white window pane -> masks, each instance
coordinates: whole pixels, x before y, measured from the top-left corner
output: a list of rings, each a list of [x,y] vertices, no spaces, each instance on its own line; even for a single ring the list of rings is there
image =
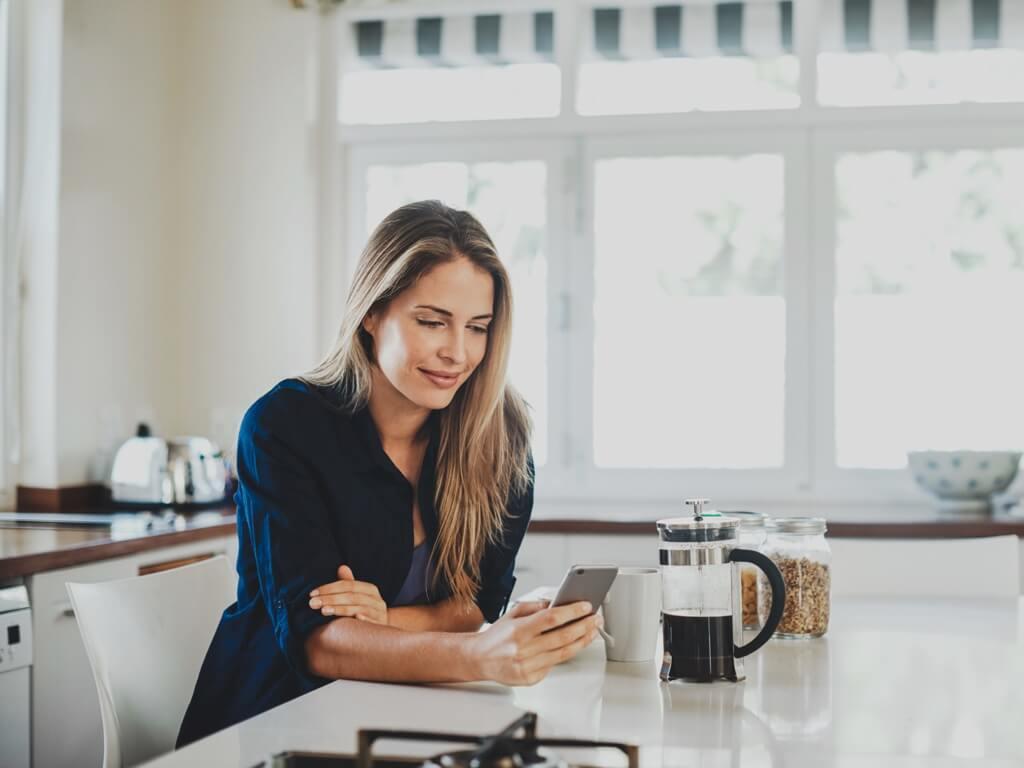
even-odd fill
[[[1024,49],[979,49],[955,51],[925,51],[911,50],[889,53],[869,51],[852,53],[840,52],[821,53],[818,58],[818,90],[820,103],[833,106],[940,104],[968,102],[1008,102],[1024,100],[1024,78],[1019,77],[1024,68]]]
[[[771,58],[759,59],[742,57],[670,58],[641,61],[585,61],[580,65],[577,110],[582,115],[599,115],[791,108],[799,107],[797,57],[790,54]]]
[[[755,155],[743,157],[615,158],[595,163],[594,462],[601,467],[780,467],[784,459],[785,305],[783,294],[783,161],[776,155]]]
[[[339,103],[339,121],[348,124],[383,124],[443,121],[550,117],[559,114],[561,79],[559,67],[548,62],[507,65],[447,68],[437,67],[401,69],[358,69],[346,73],[342,76]]]
[[[1024,445],[1024,371],[1018,351],[1024,320],[1024,223],[1020,216],[1020,200],[1024,200],[1024,150],[970,151],[948,152],[877,152],[841,155],[836,167],[839,216],[837,233],[836,366],[836,447],[840,467],[896,468],[906,465],[906,451],[913,449],[1012,449]]]
[[[519,162],[438,162],[403,165],[373,165],[368,170],[366,180],[366,232],[370,231],[392,210],[407,203],[424,199],[438,199],[455,208],[468,210],[478,217],[493,239],[512,280],[514,304],[514,321],[510,379],[531,405],[535,428],[533,444],[534,458],[537,467],[547,462],[547,353],[546,334],[547,312],[547,257],[544,250],[546,235],[547,168],[542,161]]]

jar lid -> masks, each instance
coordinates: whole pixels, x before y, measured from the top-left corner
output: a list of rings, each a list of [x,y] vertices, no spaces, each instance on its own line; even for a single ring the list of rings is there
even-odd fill
[[[770,522],[771,529],[775,532],[779,533],[798,534],[822,534],[826,532],[827,527],[825,518],[805,517],[788,517],[786,518],[772,518]]]
[[[738,520],[720,516],[697,519],[690,517],[669,518],[657,520],[657,527],[662,541],[673,542],[706,542],[727,541],[736,539],[738,529],[740,524]]]
[[[724,516],[739,519],[741,529],[764,529],[769,516],[760,512],[745,510],[721,510],[720,513]]]

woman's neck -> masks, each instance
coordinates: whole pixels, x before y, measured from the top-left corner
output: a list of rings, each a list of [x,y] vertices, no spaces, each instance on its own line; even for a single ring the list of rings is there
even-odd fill
[[[400,447],[415,445],[425,439],[424,428],[432,410],[416,405],[398,391],[375,365],[372,370],[372,388],[368,406],[371,416],[380,436],[382,445]]]

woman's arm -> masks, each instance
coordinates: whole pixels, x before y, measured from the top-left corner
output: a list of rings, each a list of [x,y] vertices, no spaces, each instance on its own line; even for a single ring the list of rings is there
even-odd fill
[[[484,618],[478,606],[474,604],[461,604],[452,597],[434,604],[418,606],[401,606],[388,609],[388,624],[399,629],[414,631],[453,632],[476,632],[484,624]]]
[[[317,677],[392,682],[465,682],[477,680],[491,680],[512,685],[531,684],[543,678],[554,665],[571,658],[594,639],[601,622],[599,615],[590,615],[590,604],[580,603],[545,609],[542,604],[519,603],[486,631],[478,633],[404,631],[397,628],[345,617],[313,630],[304,644],[308,670]]]

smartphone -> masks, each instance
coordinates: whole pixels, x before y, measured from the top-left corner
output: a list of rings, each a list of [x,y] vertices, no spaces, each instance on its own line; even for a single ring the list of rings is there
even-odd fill
[[[599,608],[618,573],[618,567],[610,565],[573,565],[568,570],[551,603],[551,607],[558,606],[580,601],[586,601],[590,603],[595,611]]]

